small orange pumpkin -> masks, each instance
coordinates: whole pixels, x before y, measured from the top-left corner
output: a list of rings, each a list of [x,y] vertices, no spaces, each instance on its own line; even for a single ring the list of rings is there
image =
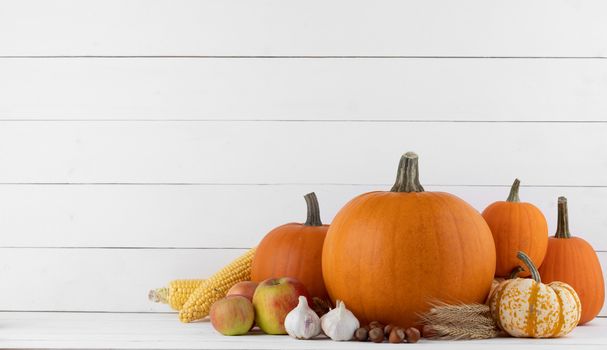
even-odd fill
[[[572,236],[569,231],[567,201],[566,197],[558,197],[558,217],[556,233],[554,237],[549,238],[547,254],[539,270],[543,280],[548,282],[555,281],[566,282],[574,288],[580,299],[582,306],[581,318],[579,323],[583,324],[595,318],[602,308],[604,301],[604,282],[602,269],[596,253],[590,244],[582,238]]]
[[[310,193],[304,196],[307,204],[307,219],[305,223],[291,223],[280,226],[274,229],[265,236],[258,246],[251,266],[251,281],[260,282],[270,278],[291,277],[297,279],[305,285],[311,296],[320,298],[324,300],[328,298],[323,279],[321,263],[323,244],[329,225],[322,225],[318,201],[315,193]]]
[[[325,283],[332,300],[342,300],[363,324],[373,320],[404,327],[419,325],[420,315],[429,309],[433,300],[462,303],[482,303],[488,294],[495,271],[495,249],[489,228],[479,213],[462,199],[444,192],[426,192],[419,181],[417,154],[410,152],[401,157],[396,182],[389,193],[380,191],[363,194],[353,199],[340,210],[330,227],[324,246],[322,264]]]
[[[508,277],[520,265],[516,257],[518,251],[525,251],[534,262],[540,265],[545,256],[548,243],[548,227],[545,217],[537,207],[529,203],[519,201],[519,190],[520,180],[516,179],[511,188],[510,193],[506,201],[494,202],[485,209],[482,214],[492,232],[496,249],[496,277]],[[529,271],[523,271],[520,276],[529,276]]]

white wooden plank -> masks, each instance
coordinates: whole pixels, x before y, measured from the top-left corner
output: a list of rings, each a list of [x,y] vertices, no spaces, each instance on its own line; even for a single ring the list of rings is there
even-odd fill
[[[175,315],[159,314],[114,314],[14,313],[0,313],[0,322],[3,326],[0,330],[1,341],[4,348],[29,349],[61,349],[70,348],[105,349],[295,349],[359,349],[363,346],[370,349],[384,349],[388,344],[346,342],[335,342],[322,338],[308,341],[296,340],[286,336],[268,336],[255,333],[246,336],[232,337],[221,336],[213,330],[209,322],[182,324],[175,320]],[[556,339],[533,339],[501,338],[472,341],[433,341],[422,339],[418,344],[425,349],[515,349],[525,348],[542,349],[566,348],[601,349],[607,345],[607,319],[598,319],[586,326],[578,327],[567,337]]]
[[[3,1],[0,12],[0,55],[407,55],[492,56],[607,56],[607,45],[604,39],[607,31],[604,15],[607,11],[605,2],[598,0],[577,1],[545,0],[530,2],[522,0],[508,1],[465,0],[451,3],[443,1],[304,1],[157,1],[94,1],[82,2],[73,0],[55,1],[34,0],[30,1]]]
[[[159,287],[172,279],[183,278],[207,277],[245,250],[205,249],[196,250],[174,249],[79,249],[5,248],[0,250],[0,270],[2,274],[0,310],[9,311],[124,311],[132,312],[171,311],[166,305],[155,304],[147,301],[147,293],[150,289]],[[607,267],[607,252],[598,252],[602,266]],[[600,314],[607,317],[607,306],[604,307]]]
[[[422,182],[427,185],[480,185],[511,184],[513,177],[519,177],[528,185],[607,185],[607,155],[607,124],[545,123],[428,123],[264,122],[0,122],[0,182],[94,182],[266,184],[270,183],[349,184],[392,183],[401,153],[415,149],[420,155]]]
[[[241,249],[224,250],[149,249],[29,249],[8,248],[0,250],[0,269],[4,281],[0,286],[0,310],[39,311],[171,311],[166,305],[156,304],[147,300],[148,290],[161,287],[171,280],[178,278],[196,278],[207,277],[245,251]]]
[[[272,228],[284,223],[304,221],[306,208],[302,195],[314,190],[319,197],[323,222],[330,223],[337,211],[350,199],[361,193],[376,190],[387,190],[391,185],[379,185],[270,185],[266,186],[244,185],[7,185],[0,186],[0,231],[4,233],[0,246],[41,247],[185,247],[242,248],[254,246]],[[534,203],[544,212],[549,223],[549,233],[556,232],[556,197],[563,194],[569,198],[570,225],[573,233],[589,241],[595,249],[607,251],[607,242],[604,231],[607,226],[607,216],[600,210],[607,201],[607,188],[551,187],[522,187],[521,199]],[[481,212],[491,201],[504,200],[508,192],[508,187],[454,186],[426,186],[427,190],[454,193],[467,201]]]
[[[455,120],[579,121],[584,120],[607,121],[607,60],[477,59],[168,59],[1,59],[0,64],[0,119],[70,119],[243,120]]]

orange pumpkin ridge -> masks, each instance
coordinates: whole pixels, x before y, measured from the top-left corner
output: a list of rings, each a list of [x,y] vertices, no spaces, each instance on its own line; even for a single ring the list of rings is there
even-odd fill
[[[310,193],[304,196],[307,206],[307,218],[305,223],[291,223],[280,226],[269,232],[258,245],[251,267],[251,280],[259,282],[269,278],[290,277],[297,279],[305,285],[311,296],[328,299],[328,295],[323,281],[321,261],[324,241],[329,225],[322,225],[318,201],[315,193]]]
[[[323,275],[327,289],[332,300],[343,300],[350,310],[364,323],[374,320],[403,327],[419,325],[421,314],[429,309],[431,300],[439,300],[447,302],[483,303],[490,289],[495,269],[495,250],[491,233],[488,226],[477,211],[458,197],[447,193],[425,191],[419,180],[417,154],[407,153],[400,159],[396,181],[390,192],[378,191],[359,195],[346,204],[336,216],[327,234],[324,245],[322,263]]]
[[[555,235],[548,240],[548,247],[546,256],[539,270],[545,281],[561,281],[570,285],[578,294],[581,304],[581,316],[579,324],[587,323],[596,317],[604,305],[604,282],[602,269],[596,253],[590,244],[582,238],[572,236],[569,229],[569,222],[567,200],[564,196],[558,198],[558,214],[557,229]]]
[[[564,314],[559,312],[559,316],[558,321],[555,325],[554,329],[550,332],[552,337],[556,337],[561,331],[564,324]],[[559,305],[559,309],[563,309],[563,302],[561,296],[558,294],[556,294],[558,303]]]
[[[537,310],[535,310],[536,306],[538,302],[538,296],[540,291],[541,281],[540,275],[537,269],[534,267],[532,262],[528,256],[524,252],[519,252],[517,255],[518,258],[524,262],[526,266],[529,266],[531,277],[535,283],[532,284],[529,295],[528,304],[532,306],[528,312],[528,317],[526,329],[527,334],[532,337],[536,337]]]
[[[546,253],[548,242],[548,226],[545,218],[541,211],[532,204],[520,201],[519,194],[520,180],[516,178],[511,187],[507,200],[492,203],[484,210],[482,214],[490,228],[493,236],[496,248],[496,277],[507,277],[520,265],[517,256],[517,251],[525,251],[533,261],[540,265]],[[529,271],[525,270],[520,276],[529,276]]]

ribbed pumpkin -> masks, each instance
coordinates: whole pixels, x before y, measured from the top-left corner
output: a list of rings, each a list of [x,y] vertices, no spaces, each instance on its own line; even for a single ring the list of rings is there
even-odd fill
[[[573,287],[579,296],[582,306],[581,318],[579,323],[583,324],[595,318],[602,308],[604,301],[604,283],[602,269],[596,253],[590,244],[582,238],[572,236],[569,230],[568,218],[567,201],[566,197],[558,197],[558,217],[556,235],[549,239],[547,253],[543,263],[538,270],[545,282],[560,281],[567,283]]]
[[[512,336],[517,337],[533,337],[537,338],[558,337],[568,334],[578,323],[581,313],[581,306],[580,301],[574,289],[566,283],[556,281],[548,284],[541,283],[540,274],[531,260],[525,253],[519,252],[517,256],[527,267],[533,278],[518,278],[505,280],[497,286],[489,303],[492,315],[498,326]]]
[[[251,280],[259,282],[272,278],[289,277],[295,278],[305,285],[311,296],[318,297],[324,299],[328,298],[322,275],[321,261],[323,245],[329,225],[322,225],[318,201],[315,193],[310,193],[304,196],[307,204],[307,219],[305,223],[291,223],[280,226],[274,229],[265,236],[258,246],[252,263]]]
[[[405,327],[419,325],[419,315],[429,309],[429,303],[438,300],[449,302],[482,303],[490,290],[495,268],[495,250],[490,230],[480,214],[466,202],[451,194],[440,192],[425,192],[418,178],[418,156],[410,151],[401,158],[395,185],[390,192],[370,192],[354,198],[342,208],[333,221],[324,244],[322,265],[325,284],[332,300],[342,300],[363,324],[373,320]]]
[[[520,265],[517,256],[517,251],[525,251],[532,260],[539,265],[544,259],[548,243],[548,227],[545,217],[539,209],[532,204],[519,201],[519,190],[520,180],[516,179],[511,188],[510,193],[506,201],[499,201],[491,204],[483,211],[482,215],[491,229],[496,247],[496,277],[507,277]],[[523,271],[520,276],[529,276],[529,271]]]
[[[508,279],[512,279],[517,278],[520,273],[526,270],[520,266],[516,267],[518,268],[513,269],[509,277],[506,278],[502,277],[497,277],[493,279],[489,295],[487,297],[485,304],[488,305],[495,292],[495,291],[499,285],[503,282]]]

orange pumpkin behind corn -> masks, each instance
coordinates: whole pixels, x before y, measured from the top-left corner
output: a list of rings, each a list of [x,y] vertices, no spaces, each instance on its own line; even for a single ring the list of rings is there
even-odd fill
[[[304,196],[308,210],[306,223],[291,223],[280,226],[274,229],[265,236],[258,246],[256,255],[252,262],[251,280],[258,282],[271,278],[286,276],[295,278],[305,285],[311,296],[326,300],[328,296],[322,276],[322,270],[321,259],[324,240],[330,225],[323,225],[320,216],[319,204],[316,195],[312,192]]]

